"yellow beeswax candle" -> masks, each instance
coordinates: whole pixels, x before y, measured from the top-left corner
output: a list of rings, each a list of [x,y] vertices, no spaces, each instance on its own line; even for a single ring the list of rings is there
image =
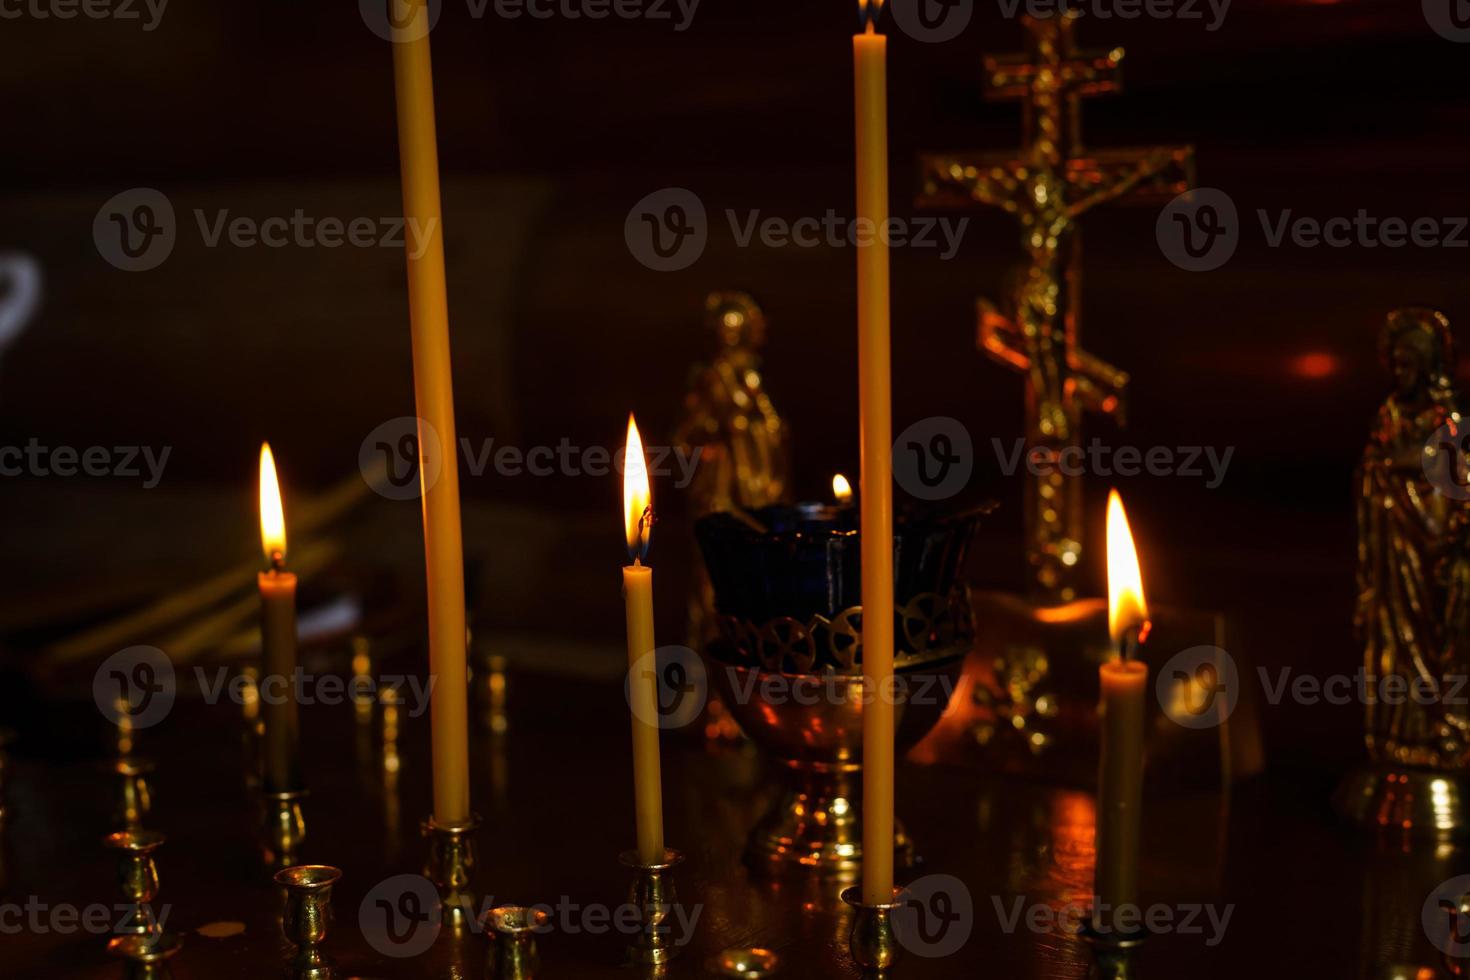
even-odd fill
[[[407,19],[393,19],[393,55],[405,219],[418,247],[407,250],[414,386],[419,425],[420,474],[438,471],[438,479],[423,487],[423,516],[426,559],[430,674],[433,680],[431,699],[434,821],[442,826],[460,825],[470,818],[465,600],[460,509],[442,223],[429,34],[425,20],[429,15],[425,0],[407,0],[414,9]]]

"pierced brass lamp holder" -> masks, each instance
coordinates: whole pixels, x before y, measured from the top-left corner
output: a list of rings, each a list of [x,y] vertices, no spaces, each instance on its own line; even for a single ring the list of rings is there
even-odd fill
[[[1134,957],[1147,938],[1147,932],[1143,930],[1129,932],[1100,930],[1090,922],[1083,926],[1081,934],[1093,951],[1094,965],[1090,975],[1091,980],[1133,980],[1137,976]]]
[[[869,906],[864,902],[861,885],[854,885],[843,890],[840,899],[854,910],[854,917],[849,939],[849,949],[854,961],[866,975],[885,975],[899,959],[900,947],[893,924],[893,913],[901,907],[902,889],[894,889],[894,902]]]
[[[539,969],[539,955],[534,935],[546,927],[550,914],[542,910],[517,906],[500,906],[486,913],[484,923],[491,936],[491,944],[487,961],[487,976],[493,980],[534,980]]]
[[[306,827],[302,804],[310,793],[304,790],[265,793],[262,797],[263,812],[262,821],[262,850],[266,865],[273,870],[280,870],[297,865],[300,852],[306,838]]]
[[[290,967],[291,975],[296,980],[331,980],[334,972],[321,948],[333,919],[331,900],[332,889],[342,876],[340,869],[322,865],[305,865],[286,868],[276,873],[273,880],[286,891],[286,902],[282,920],[284,937],[297,949]]]
[[[671,935],[669,922],[671,911],[679,903],[672,872],[685,860],[678,850],[666,849],[661,863],[644,864],[636,851],[625,851],[620,856],[620,862],[636,874],[629,895],[629,903],[638,910],[640,925],[638,934],[628,946],[628,955],[631,962],[638,965],[661,966],[671,961],[681,951]]]
[[[477,855],[475,836],[483,823],[477,814],[471,814],[468,820],[459,824],[440,824],[432,816],[421,823],[422,834],[429,842],[424,874],[436,887],[440,896],[443,924],[455,935],[461,935],[475,920],[475,901],[471,886]]]
[[[1414,837],[1441,840],[1470,835],[1470,784],[1456,774],[1436,770],[1363,766],[1349,774],[1340,785],[1334,797],[1334,808],[1344,819],[1363,828],[1409,834]]]

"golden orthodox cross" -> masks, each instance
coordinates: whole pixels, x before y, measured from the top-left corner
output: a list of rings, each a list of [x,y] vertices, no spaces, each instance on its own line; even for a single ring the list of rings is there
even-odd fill
[[[1084,351],[1079,342],[1081,252],[1077,219],[1103,203],[1144,203],[1166,201],[1192,185],[1193,147],[1146,147],[1084,152],[1081,137],[1081,99],[1120,91],[1121,47],[1098,53],[1077,50],[1074,38],[1075,17],[1024,18],[1030,49],[1024,54],[985,57],[988,98],[1020,100],[1024,109],[1023,145],[1020,154],[932,153],[921,155],[921,207],[997,206],[1019,218],[1027,260],[1015,285],[1008,316],[981,300],[978,315],[978,344],[988,356],[1022,373],[1026,380],[1027,432],[1026,548],[1034,590],[1045,602],[1074,599],[1081,557],[1082,491],[1080,478],[1067,476],[1058,463],[1081,458],[1080,422],[1084,410],[1123,418],[1127,374]]]

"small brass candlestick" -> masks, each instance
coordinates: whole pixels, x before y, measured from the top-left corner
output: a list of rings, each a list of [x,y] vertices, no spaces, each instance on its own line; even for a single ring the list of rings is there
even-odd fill
[[[104,845],[118,855],[118,880],[124,898],[131,906],[131,914],[117,925],[115,937],[108,942],[109,954],[124,960],[127,980],[161,980],[168,975],[166,961],[178,952],[181,942],[176,935],[164,932],[151,908],[158,896],[159,882],[154,853],[167,840],[162,833],[138,830],[124,830],[104,837]]]
[[[142,830],[144,821],[152,810],[150,777],[156,768],[152,761],[135,757],[126,757],[115,761],[112,765],[112,771],[118,778],[118,793],[114,815],[114,823],[118,830]]]
[[[460,934],[476,919],[473,912],[475,900],[470,887],[477,856],[474,836],[481,826],[480,816],[473,814],[463,824],[439,824],[432,816],[421,823],[422,834],[430,841],[424,873],[438,890],[441,902],[442,922],[455,936]]]
[[[262,841],[263,857],[268,867],[279,870],[295,865],[306,836],[306,829],[302,804],[309,794],[305,789],[292,791],[267,793],[263,795]]]
[[[545,928],[550,914],[542,910],[517,906],[500,906],[485,914],[485,924],[492,940],[487,962],[487,976],[493,980],[534,980],[540,966],[535,934]]]
[[[875,905],[865,905],[861,885],[845,888],[840,899],[854,910],[854,918],[849,940],[849,949],[854,960],[865,974],[883,975],[898,961],[900,949],[893,923],[893,913],[902,906],[900,889],[894,889],[894,902]]]
[[[154,853],[166,840],[165,835],[154,831],[126,830],[107,835],[103,844],[118,855],[118,883],[125,899],[132,907],[132,914],[117,926],[118,940],[131,936],[156,941],[160,933],[151,906],[156,899],[160,887]]]
[[[1093,922],[1083,926],[1082,935],[1093,950],[1094,964],[1091,976],[1095,980],[1132,980],[1136,975],[1133,961],[1136,952],[1146,939],[1147,934],[1144,930],[1128,931],[1102,931]]]
[[[638,965],[664,965],[678,955],[679,947],[670,934],[669,917],[678,900],[672,871],[684,862],[683,854],[675,850],[666,848],[661,864],[644,864],[636,851],[625,851],[620,856],[620,863],[636,872],[628,900],[639,912],[640,930],[628,947],[629,959]]]
[[[275,882],[286,890],[282,927],[286,939],[297,948],[290,969],[296,980],[329,980],[334,974],[321,948],[333,919],[331,900],[333,887],[343,874],[338,868],[320,865],[286,867],[274,875]]]

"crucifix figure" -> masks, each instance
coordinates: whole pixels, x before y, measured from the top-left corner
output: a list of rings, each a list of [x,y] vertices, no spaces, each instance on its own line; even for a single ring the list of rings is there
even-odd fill
[[[920,207],[997,206],[1018,217],[1026,257],[1005,315],[983,300],[979,305],[978,344],[987,355],[1025,375],[1027,410],[1026,455],[1038,465],[1028,466],[1025,514],[1027,555],[1035,597],[1048,602],[1074,599],[1081,555],[1082,499],[1080,479],[1065,476],[1057,463],[1081,458],[1080,422],[1084,410],[1123,418],[1127,374],[1087,353],[1079,346],[1080,264],[1079,217],[1101,203],[1165,201],[1189,188],[1192,181],[1192,147],[1160,147],[1084,152],[1081,139],[1081,99],[1119,91],[1122,48],[1097,53],[1076,50],[1073,15],[1024,19],[1030,41],[1028,53],[985,58],[988,98],[1020,100],[1025,114],[1021,154],[922,154]]]

